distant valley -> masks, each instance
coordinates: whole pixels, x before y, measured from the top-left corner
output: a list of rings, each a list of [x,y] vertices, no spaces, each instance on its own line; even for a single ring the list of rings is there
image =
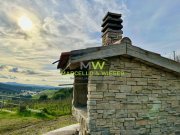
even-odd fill
[[[17,94],[22,92],[23,91],[39,91],[48,90],[46,89],[50,90],[53,89],[51,90],[56,90],[60,89],[60,87],[44,86],[38,85],[22,84],[17,83],[13,82],[9,82],[5,83],[0,83],[0,94]]]

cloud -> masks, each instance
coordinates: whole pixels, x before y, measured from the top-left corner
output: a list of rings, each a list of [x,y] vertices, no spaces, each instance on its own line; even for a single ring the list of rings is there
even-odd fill
[[[3,73],[3,71],[6,72],[16,73],[20,73],[28,75],[30,75],[41,74],[37,72],[32,70],[33,69],[24,69],[26,68],[22,69],[24,68],[15,67],[8,65],[1,65],[0,68],[1,73]]]
[[[9,77],[2,75],[0,75],[0,79],[1,78],[9,79]]]
[[[9,69],[9,72],[19,73],[28,74],[26,75],[31,75],[38,74],[38,73],[32,70],[26,69],[21,69],[16,67],[12,67],[14,68]]]
[[[15,73],[19,72],[19,69],[16,67],[9,70],[11,72],[15,72]]]
[[[15,80],[17,79],[17,77],[9,75],[8,76],[4,75],[1,75],[0,73],[0,78],[2,79]]]
[[[69,80],[59,75],[59,73],[56,69],[56,65],[50,64],[58,59],[61,52],[97,46],[101,46],[101,27],[102,19],[107,11],[122,13],[124,21],[123,23],[124,27],[123,30],[125,36],[129,36],[136,45],[152,51],[161,51],[162,49],[166,52],[170,51],[169,47],[173,50],[178,50],[179,39],[178,34],[180,32],[179,21],[179,14],[178,2],[176,1],[172,3],[166,0],[162,3],[158,1],[153,0],[149,2],[140,0],[139,4],[135,1],[119,0],[50,0],[46,1],[42,0],[1,0],[0,5],[0,64],[5,66],[0,66],[0,70],[3,75],[8,76],[12,75],[16,77],[16,81],[20,83],[37,83],[42,84],[57,85],[60,83],[64,83]],[[34,26],[31,32],[24,31],[18,26],[17,22],[18,18],[23,15],[29,16]],[[0,81],[8,81],[8,77],[3,79],[0,79]]]

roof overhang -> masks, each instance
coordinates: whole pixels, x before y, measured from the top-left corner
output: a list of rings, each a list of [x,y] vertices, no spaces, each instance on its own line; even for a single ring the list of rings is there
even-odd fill
[[[158,67],[164,70],[165,70],[176,73],[176,74],[180,75],[180,63],[170,59],[163,57],[159,54],[145,50],[135,46],[129,45],[131,44],[122,43],[118,45],[113,45],[97,47],[90,48],[78,50],[75,50],[67,53],[62,53],[60,59],[60,61],[58,65],[58,68],[65,70],[67,69],[72,70],[75,68],[77,68],[77,63],[84,61],[88,61],[93,60],[106,58],[110,57],[119,56],[132,57],[149,65]]]
[[[67,64],[69,60],[70,54],[72,52],[62,52],[61,54],[57,68],[59,69],[59,68],[63,69],[66,68]]]

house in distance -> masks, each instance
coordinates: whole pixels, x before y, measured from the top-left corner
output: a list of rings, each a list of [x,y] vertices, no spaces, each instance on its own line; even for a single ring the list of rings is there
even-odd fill
[[[102,46],[78,50],[74,50],[69,52],[63,52],[60,57],[58,67],[64,74],[69,73],[74,73],[73,104],[72,110],[73,114],[77,119],[80,124],[80,135],[158,135],[180,135],[180,106],[179,108],[180,100],[180,63],[163,57],[159,54],[145,50],[133,45],[129,37],[122,37],[122,23],[121,14],[108,12],[103,19],[102,27]]]

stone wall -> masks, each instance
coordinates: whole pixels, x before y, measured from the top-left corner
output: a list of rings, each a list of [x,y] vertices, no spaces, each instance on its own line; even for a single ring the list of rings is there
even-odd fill
[[[87,81],[88,83],[87,77],[79,76],[75,76],[74,82],[73,93],[73,101],[72,101],[74,106],[78,107],[79,106],[87,106],[87,92],[88,94],[87,89]]]
[[[73,103],[72,110],[72,114],[76,119],[80,125],[80,128],[79,135],[85,135],[87,132],[87,123],[86,125],[87,121],[87,94],[88,94],[87,90],[87,86],[88,80],[87,76],[75,76],[74,82],[73,93],[73,98],[72,105]]]
[[[73,106],[72,109],[72,114],[76,119],[80,125],[79,134],[80,135],[87,135],[88,128],[87,127],[87,108],[78,108]]]
[[[180,77],[176,76],[175,74],[164,71],[164,70],[149,66],[141,62],[139,62],[131,58],[120,57],[108,58],[109,66],[108,65],[109,70],[121,70],[126,73],[122,76],[90,76],[88,84],[88,127],[90,135],[163,135],[180,135],[180,106],[179,108],[180,100]]]

